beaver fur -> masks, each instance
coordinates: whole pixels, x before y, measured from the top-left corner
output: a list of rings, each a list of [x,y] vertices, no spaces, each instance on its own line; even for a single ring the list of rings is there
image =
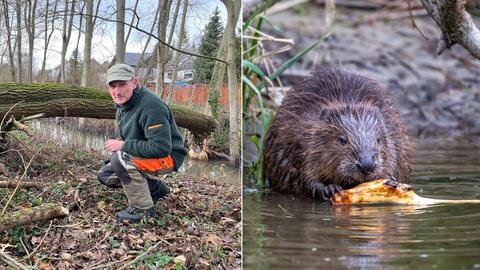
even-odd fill
[[[325,69],[313,74],[288,91],[272,122],[265,139],[265,175],[273,189],[281,192],[304,195],[328,201],[335,192],[355,186],[362,182],[385,178],[404,183],[408,182],[412,170],[408,156],[410,144],[398,111],[388,97],[386,92],[373,80],[338,69]]]

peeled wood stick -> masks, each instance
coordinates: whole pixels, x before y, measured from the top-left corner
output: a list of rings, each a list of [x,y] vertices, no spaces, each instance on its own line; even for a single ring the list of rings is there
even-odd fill
[[[425,198],[415,193],[411,185],[397,182],[386,179],[377,180],[363,183],[351,189],[345,190],[335,194],[331,200],[334,205],[350,204],[387,203],[413,205],[426,205],[447,203],[451,204],[474,203],[480,203],[480,199],[474,199],[470,200],[462,199],[457,200]]]
[[[53,203],[49,203],[41,206],[31,208],[27,208],[0,216],[0,232],[16,226],[23,225],[40,221],[45,221],[53,219],[59,217],[66,217],[69,213],[68,209],[63,207],[61,204]]]

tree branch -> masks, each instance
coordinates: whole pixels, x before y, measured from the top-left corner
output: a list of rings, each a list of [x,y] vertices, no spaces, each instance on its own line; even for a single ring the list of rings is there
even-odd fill
[[[130,27],[140,32],[152,37],[162,44],[175,51],[188,55],[212,60],[217,61],[224,63],[227,65],[229,64],[224,60],[213,57],[197,54],[185,51],[177,48],[169,44],[161,39],[155,35],[145,30],[138,27],[139,18],[134,25],[126,22],[102,17],[97,15],[90,14],[86,14],[79,12],[81,13],[74,13],[74,15],[85,16],[92,16],[90,17],[96,18],[109,22],[121,22],[125,25]],[[137,19],[138,15],[134,14]]]
[[[469,13],[465,9],[466,0],[420,0],[423,6],[439,27],[442,32],[440,40],[437,46],[437,54],[439,55],[447,49],[451,48],[454,44],[459,44],[465,48],[473,56],[478,59],[480,59],[480,32],[474,23]]]
[[[4,231],[8,229],[16,226],[23,225],[40,221],[50,220],[59,217],[64,217],[68,215],[69,211],[61,205],[56,203],[50,203],[38,207],[28,208],[17,211],[0,216],[0,232]]]

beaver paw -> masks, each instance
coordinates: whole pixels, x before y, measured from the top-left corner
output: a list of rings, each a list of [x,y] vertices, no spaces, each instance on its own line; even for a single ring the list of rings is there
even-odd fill
[[[330,201],[330,200],[334,195],[334,194],[343,190],[341,186],[333,184],[326,185],[320,182],[314,182],[310,184],[310,187],[312,198],[318,198],[325,201]]]
[[[330,201],[331,199],[335,194],[336,193],[342,191],[343,189],[341,186],[333,184],[332,184],[325,186],[325,187],[323,191],[323,199],[327,201]]]

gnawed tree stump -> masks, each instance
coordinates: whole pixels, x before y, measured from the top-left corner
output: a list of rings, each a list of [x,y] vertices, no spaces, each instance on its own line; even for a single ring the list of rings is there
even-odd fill
[[[0,216],[0,232],[1,232],[16,226],[28,224],[41,221],[47,221],[55,218],[59,218],[64,217],[69,215],[68,209],[64,207],[60,204],[54,203],[49,203],[36,207],[30,208],[26,208]]]
[[[79,117],[103,119],[115,119],[115,111],[111,97],[106,89],[101,89],[82,87],[77,85],[44,83],[0,83],[0,121],[11,108],[6,118],[7,120],[12,114],[16,119],[37,114],[44,113],[44,117]],[[178,126],[188,129],[193,133],[201,136],[208,135],[217,128],[217,123],[213,118],[180,105],[170,105]]]

